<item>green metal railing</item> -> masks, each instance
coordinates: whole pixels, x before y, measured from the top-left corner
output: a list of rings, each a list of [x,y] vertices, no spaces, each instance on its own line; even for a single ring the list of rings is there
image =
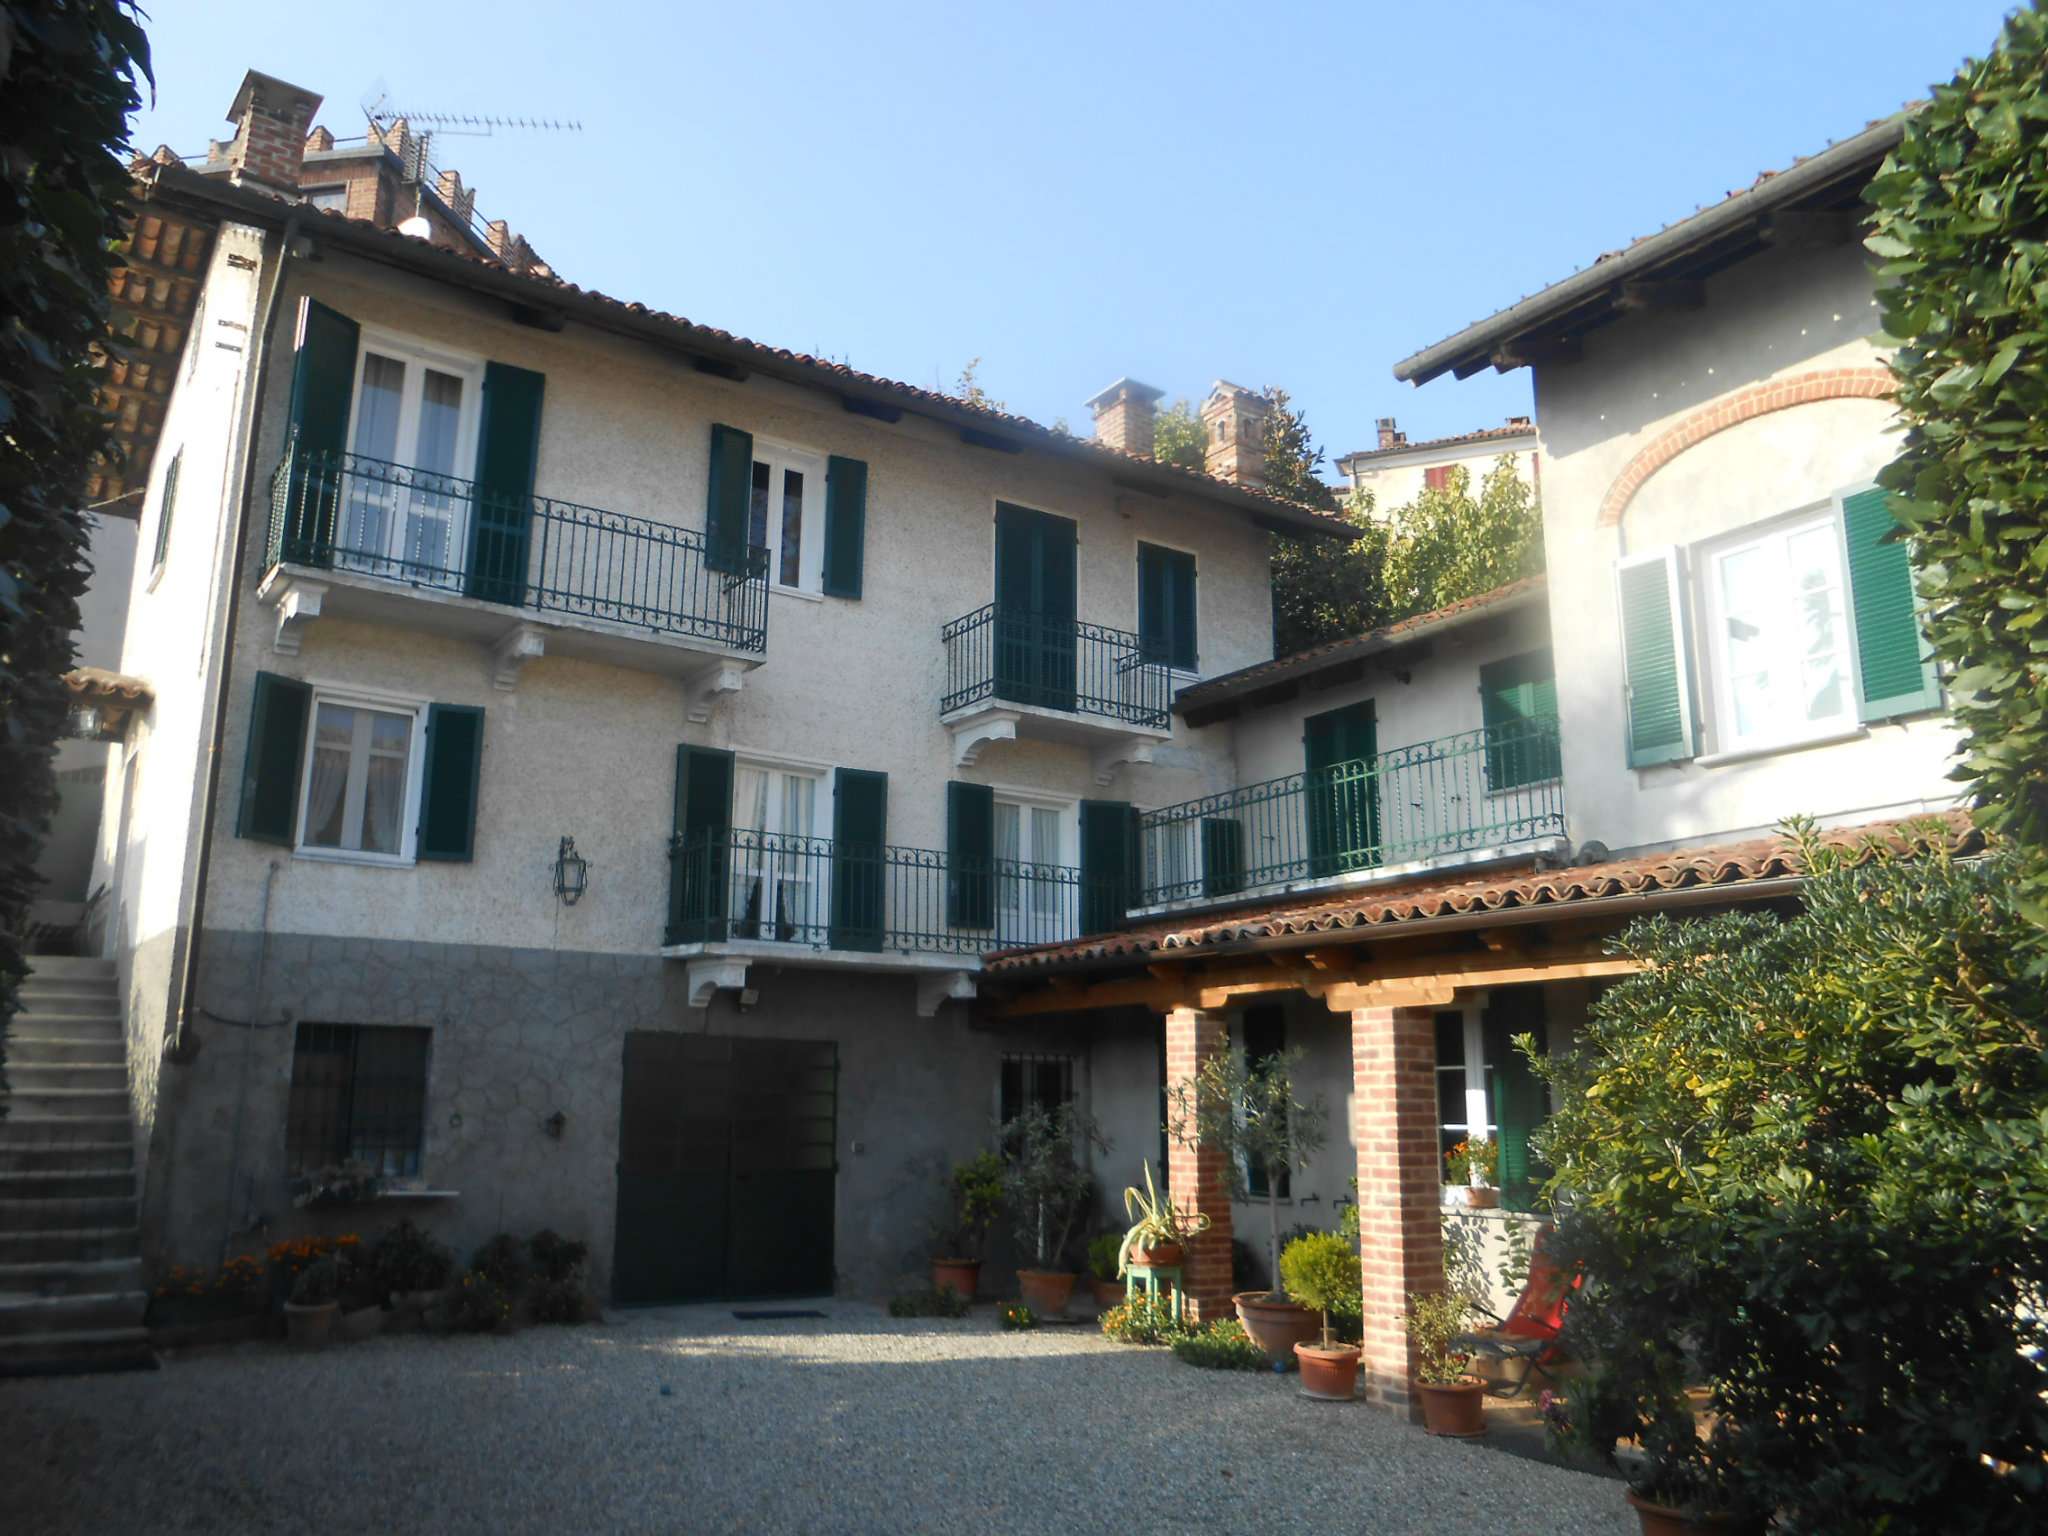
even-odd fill
[[[1061,620],[1005,609],[992,602],[941,627],[946,654],[946,686],[940,702],[941,715],[986,699],[1103,717],[1122,723],[1163,730],[1171,726],[1172,674],[1166,665],[1145,659],[1137,634],[1077,620]]]
[[[451,593],[539,613],[588,617],[662,635],[691,637],[749,652],[765,651],[768,607],[766,551],[750,548],[723,570],[708,556],[704,536],[694,530],[545,497],[506,496],[459,478],[351,454],[312,453],[292,444],[274,473],[267,554],[270,564],[289,563],[361,572],[408,586]]]
[[[838,842],[834,839],[736,829],[671,839],[667,944],[767,941],[814,949],[978,955],[988,950],[1069,940],[1102,911],[1078,868],[1005,859],[969,860],[928,849]]]
[[[1558,733],[1555,719],[1539,719],[1430,740],[1314,773],[1295,774],[1140,814],[1143,867],[1140,906],[1230,897],[1565,834]]]

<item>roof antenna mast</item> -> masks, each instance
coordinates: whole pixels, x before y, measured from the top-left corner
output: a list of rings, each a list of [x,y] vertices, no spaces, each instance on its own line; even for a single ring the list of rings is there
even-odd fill
[[[401,160],[403,180],[414,187],[415,217],[422,214],[424,190],[429,178],[438,174],[430,159],[430,145],[435,136],[492,137],[499,129],[556,133],[582,133],[581,120],[486,114],[464,114],[400,111],[389,106],[389,95],[380,82],[362,99],[362,109],[377,138],[383,139],[393,125],[403,120],[409,131]]]

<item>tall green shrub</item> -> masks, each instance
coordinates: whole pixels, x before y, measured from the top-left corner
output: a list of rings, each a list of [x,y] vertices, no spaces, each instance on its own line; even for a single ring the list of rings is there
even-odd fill
[[[1879,293],[1884,327],[1899,342],[1892,362],[1906,431],[1902,454],[1881,476],[1915,541],[1934,654],[1954,668],[1949,699],[1968,740],[1956,775],[1976,782],[1982,820],[2004,832],[2022,851],[2017,904],[2034,924],[2048,926],[2048,541],[2048,16],[2038,1],[2010,18],[1997,47],[1985,59],[1970,61],[1915,114],[1867,193],[1876,210],[1867,247],[1882,259]]]

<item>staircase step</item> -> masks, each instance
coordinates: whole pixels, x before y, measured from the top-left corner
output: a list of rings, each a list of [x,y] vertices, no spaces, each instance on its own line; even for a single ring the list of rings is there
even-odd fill
[[[69,1038],[124,1040],[125,1035],[119,1010],[104,1007],[86,1011],[60,1011],[24,1006],[10,1021],[7,1032],[10,1037],[21,1035],[57,1035]]]
[[[92,1090],[127,1093],[127,1064],[105,1065],[42,1062],[22,1059],[10,1049],[7,1056],[5,1074],[9,1092],[14,1095],[28,1094],[55,1089]]]
[[[135,1175],[131,1167],[82,1166],[77,1168],[24,1171],[0,1170],[0,1201],[64,1201],[84,1198],[134,1196]]]
[[[125,1071],[127,1065],[122,1042],[117,1038],[88,1035],[73,1036],[57,1031],[27,1035],[10,1032],[0,1036],[0,1048],[4,1048],[8,1073],[22,1067],[63,1064],[116,1067]]]
[[[4,1165],[9,1149],[33,1149],[88,1143],[108,1144],[133,1141],[125,1101],[120,1115],[96,1114],[54,1115],[30,1111],[24,1106],[15,1104],[5,1116],[0,1116],[0,1165]]]
[[[0,1264],[0,1295],[86,1295],[142,1289],[143,1267],[140,1257],[77,1261],[60,1259]]]
[[[56,1261],[87,1262],[139,1257],[139,1231],[133,1224],[119,1227],[50,1229],[34,1231],[0,1230],[0,1265],[26,1264]]]
[[[138,1327],[51,1333],[0,1339],[0,1377],[70,1374],[158,1368],[145,1328]]]
[[[0,1296],[0,1341],[20,1339],[23,1335],[76,1333],[141,1327],[149,1300],[145,1290],[133,1290],[53,1296]]]
[[[30,978],[43,977],[48,978],[86,976],[112,977],[118,975],[115,960],[104,957],[40,955],[31,958],[29,974]]]
[[[127,1193],[56,1198],[16,1198],[12,1190],[0,1190],[0,1234],[36,1233],[54,1229],[130,1227],[137,1221],[137,1200],[131,1188]]]
[[[134,1149],[125,1124],[115,1127],[109,1140],[79,1139],[9,1144],[5,1139],[6,1121],[0,1119],[0,1173],[51,1171],[63,1172],[116,1166],[133,1169]]]
[[[32,972],[19,986],[23,996],[54,996],[87,995],[110,997],[117,996],[119,992],[118,976],[58,975],[54,977]]]
[[[15,1084],[7,1096],[9,1107],[8,1120],[13,1120],[17,1114],[23,1117],[42,1116],[53,1118],[109,1118],[124,1116],[130,1105],[126,1089],[23,1087]]]
[[[118,1018],[121,1012],[119,998],[113,994],[96,992],[60,993],[30,991],[22,997],[19,1017],[64,1017],[81,1016]]]

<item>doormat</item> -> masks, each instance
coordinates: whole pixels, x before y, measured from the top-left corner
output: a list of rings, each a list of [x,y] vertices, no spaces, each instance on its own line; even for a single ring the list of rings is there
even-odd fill
[[[806,1309],[735,1309],[732,1314],[735,1319],[746,1321],[769,1320],[824,1319],[828,1316],[822,1311]]]

